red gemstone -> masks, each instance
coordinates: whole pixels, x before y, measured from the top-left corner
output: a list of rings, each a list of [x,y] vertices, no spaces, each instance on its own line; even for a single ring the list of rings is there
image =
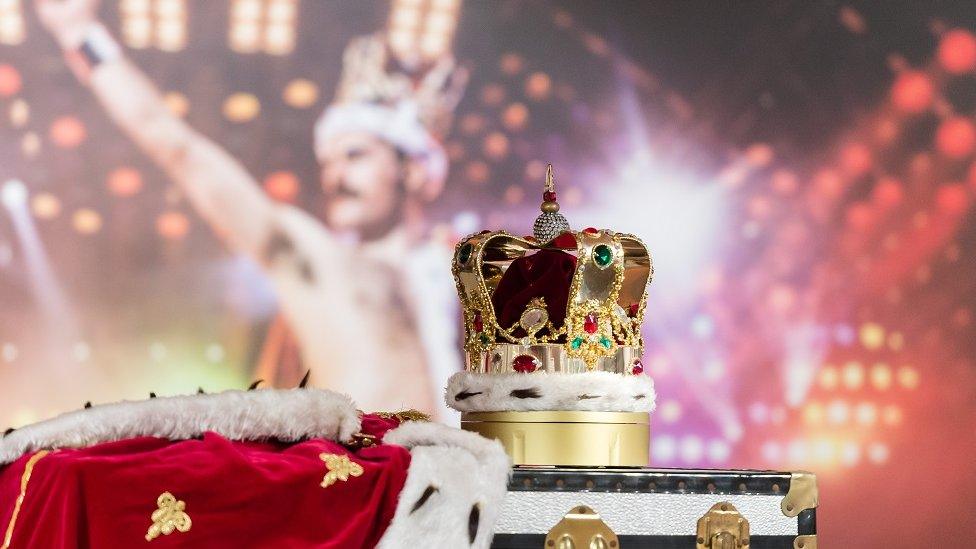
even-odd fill
[[[598,329],[597,317],[596,313],[590,312],[584,319],[584,331],[590,334],[596,333]]]
[[[552,246],[562,249],[576,249],[577,245],[576,240],[574,236],[571,232],[564,232],[555,238],[552,242]]]
[[[530,373],[535,371],[538,366],[538,362],[535,357],[528,355],[519,355],[513,359],[513,368],[516,372],[523,373]]]
[[[640,359],[636,359],[633,363],[632,374],[634,375],[638,375],[643,373],[643,367],[642,363]]]
[[[584,229],[583,228],[583,232],[587,234],[594,235],[598,234],[599,232],[596,228],[592,227],[588,227]]]
[[[549,202],[554,202],[557,200],[556,193],[553,191],[545,191],[543,195],[543,197],[544,201]]]
[[[628,313],[630,317],[636,317],[639,311],[639,303],[634,303],[629,306],[629,308]]]
[[[484,328],[483,321],[482,317],[480,312],[476,312],[473,319],[473,325],[476,332],[482,332]]]

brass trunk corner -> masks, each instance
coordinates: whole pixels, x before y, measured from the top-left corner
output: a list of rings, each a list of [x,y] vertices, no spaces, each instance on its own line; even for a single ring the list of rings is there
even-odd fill
[[[818,507],[818,491],[816,477],[813,473],[800,471],[792,473],[789,490],[781,502],[781,509],[784,515],[788,517],[796,517],[804,510]]]
[[[750,542],[749,523],[747,519],[743,517],[731,503],[725,502],[719,502],[711,507],[709,511],[697,521],[696,549],[734,549],[748,547]]]
[[[794,538],[794,549],[817,549],[817,539],[816,535],[802,535]]]
[[[616,549],[620,546],[617,536],[593,509],[584,505],[580,505],[571,509],[549,532],[546,538],[545,547],[555,549]]]

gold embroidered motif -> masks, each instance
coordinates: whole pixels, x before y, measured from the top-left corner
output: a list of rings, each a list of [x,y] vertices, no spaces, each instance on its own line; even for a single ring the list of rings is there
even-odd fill
[[[347,482],[350,476],[354,477],[358,477],[362,475],[364,471],[363,467],[359,464],[351,461],[347,455],[321,453],[319,457],[324,461],[328,470],[321,484],[323,488],[329,487],[338,481]]]
[[[21,480],[21,487],[19,495],[15,502],[14,508],[5,535],[3,544],[0,549],[9,549],[12,539],[16,522],[24,500],[26,496],[27,489],[35,464],[51,452],[43,450],[36,453],[27,461]]]
[[[376,412],[375,415],[385,419],[396,419],[402,423],[408,421],[430,421],[431,417],[427,414],[413,409],[409,409],[396,412]]]
[[[190,516],[185,511],[185,502],[177,500],[171,493],[165,492],[157,498],[158,509],[152,513],[151,518],[153,523],[145,537],[146,541],[151,541],[161,535],[168,535],[176,531],[184,533],[191,529],[192,523]]]

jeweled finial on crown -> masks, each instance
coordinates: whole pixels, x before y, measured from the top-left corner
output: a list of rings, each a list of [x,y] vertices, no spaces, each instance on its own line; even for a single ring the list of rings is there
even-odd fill
[[[641,328],[646,302],[646,288],[653,274],[651,259],[644,244],[635,236],[590,228],[573,232],[564,216],[559,214],[551,164],[547,170],[541,213],[533,225],[534,237],[521,238],[502,231],[484,231],[462,240],[456,248],[453,269],[464,313],[467,371],[487,374],[544,372],[555,373],[580,373],[599,371],[628,375],[643,373]]]
[[[536,219],[533,225],[533,234],[539,242],[545,243],[550,241],[560,234],[571,230],[569,223],[563,215],[559,213],[559,206],[555,189],[552,164],[548,164],[546,172],[545,189],[543,193],[543,201],[540,208],[542,212]]]

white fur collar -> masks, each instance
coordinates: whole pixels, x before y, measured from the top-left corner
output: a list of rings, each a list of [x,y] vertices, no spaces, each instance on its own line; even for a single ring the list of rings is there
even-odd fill
[[[26,453],[42,449],[76,448],[141,436],[152,436],[175,440],[189,439],[211,431],[233,440],[247,440],[276,439],[290,441],[311,437],[340,441],[348,440],[359,430],[360,422],[355,406],[347,395],[330,391],[307,388],[282,390],[226,391],[222,393],[152,398],[148,400],[107,404],[67,413],[51,419],[18,429],[0,439],[0,465],[10,463]]]

